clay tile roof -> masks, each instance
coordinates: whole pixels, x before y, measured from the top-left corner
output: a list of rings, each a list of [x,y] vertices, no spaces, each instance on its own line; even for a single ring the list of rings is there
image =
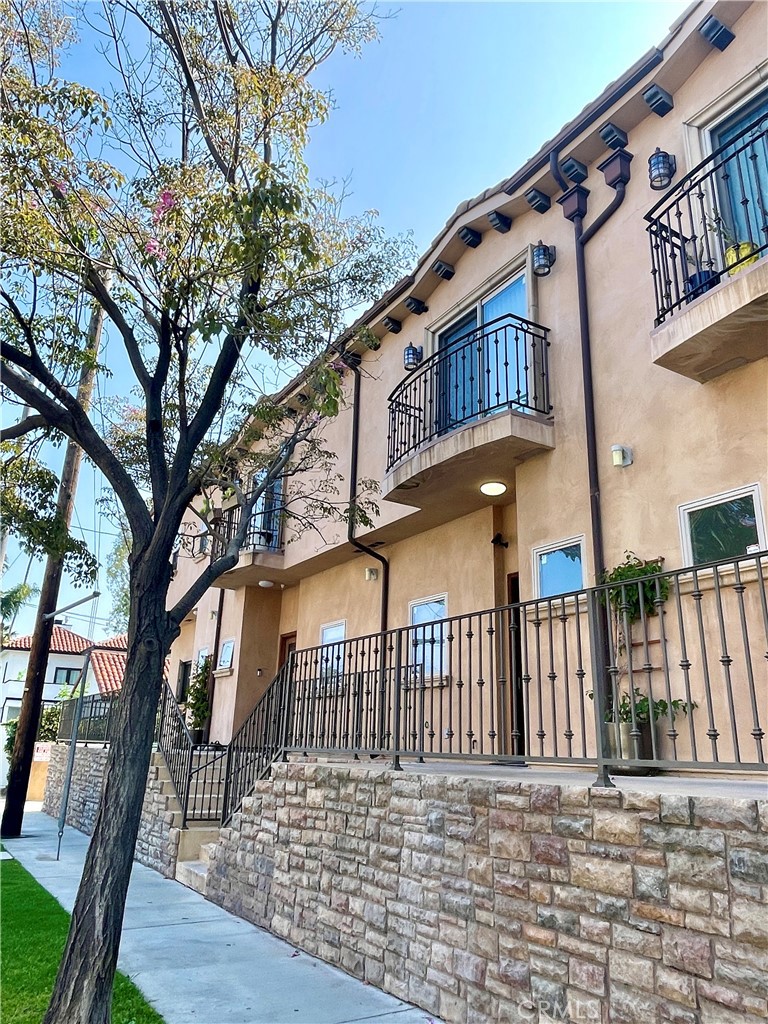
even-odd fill
[[[62,626],[54,625],[49,653],[62,654],[80,654],[93,644],[92,640],[77,634]],[[30,651],[33,635],[11,638],[4,646],[5,649],[11,650]]]
[[[124,650],[127,648],[127,632],[113,637],[102,640],[98,642],[99,646]]]
[[[121,688],[126,664],[126,654],[119,651],[109,650],[94,650],[91,655],[90,665],[100,694],[106,695],[118,692]]]

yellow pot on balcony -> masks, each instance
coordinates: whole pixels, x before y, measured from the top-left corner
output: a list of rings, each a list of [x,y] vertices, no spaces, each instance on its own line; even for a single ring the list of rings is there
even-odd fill
[[[725,261],[728,268],[728,274],[732,276],[737,273],[745,267],[752,264],[758,260],[757,248],[754,243],[748,242],[741,242],[728,247],[725,252]],[[756,253],[749,258],[751,253]]]

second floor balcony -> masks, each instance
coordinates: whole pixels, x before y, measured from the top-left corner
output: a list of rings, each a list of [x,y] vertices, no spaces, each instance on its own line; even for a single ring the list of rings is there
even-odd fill
[[[657,315],[651,337],[654,362],[702,383],[747,363],[768,356],[768,332],[764,329],[768,311],[768,206],[768,113],[764,109],[755,120],[753,112],[717,137],[726,140],[664,196],[647,215]]]
[[[267,570],[270,577],[282,569],[284,541],[282,489],[278,480],[278,485],[267,490],[259,497],[249,519],[245,541],[242,548],[238,565],[222,578],[223,585],[239,585],[255,583],[262,578],[262,570]],[[214,560],[222,556],[240,526],[242,519],[242,507],[238,504],[223,510],[211,535],[211,556]]]
[[[397,386],[389,398],[389,421],[386,498],[422,507],[451,497],[451,481],[458,482],[456,472],[462,464],[461,482],[472,485],[465,473],[469,459],[478,481],[500,478],[502,465],[508,474],[519,461],[554,447],[551,413],[548,328],[509,313],[470,331],[440,348]],[[452,503],[454,514],[471,510],[471,504],[465,509]]]

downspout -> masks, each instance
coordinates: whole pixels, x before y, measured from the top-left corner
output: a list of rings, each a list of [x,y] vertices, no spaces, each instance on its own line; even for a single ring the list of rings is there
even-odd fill
[[[593,561],[596,585],[601,582],[605,567],[601,502],[599,478],[594,388],[585,255],[584,248],[623,203],[630,174],[631,154],[619,148],[597,167],[605,173],[606,183],[616,191],[612,201],[586,230],[583,225],[589,191],[579,183],[568,188],[558,164],[557,150],[550,153],[550,170],[564,193],[557,202],[563,207],[564,216],[573,223],[575,250],[585,422]],[[593,785],[609,788],[613,786],[604,754],[609,748],[608,725],[605,712],[612,704],[611,683],[605,672],[611,660],[605,625],[599,611],[592,607],[589,612],[595,639],[593,657],[596,727],[598,739],[598,776]]]
[[[599,583],[605,569],[602,516],[599,478],[594,390],[586,267],[584,248],[611,217],[624,201],[629,173],[631,154],[623,153],[626,164],[626,180],[619,179],[614,185],[615,194],[610,204],[586,230],[582,224],[587,207],[588,190],[578,184],[569,187],[559,167],[557,150],[550,153],[550,171],[565,194],[557,201],[563,206],[564,214],[574,224],[574,231],[582,372],[586,437],[593,563],[595,583]]]
[[[361,379],[360,366],[361,358],[359,354],[352,352],[342,354],[342,359],[352,372],[354,377],[353,402],[352,406],[353,414],[351,449],[347,538],[350,544],[361,552],[367,554],[382,565],[380,617],[380,632],[386,633],[388,626],[389,581],[389,563],[387,558],[375,550],[354,538],[355,525],[353,511],[357,488]]]

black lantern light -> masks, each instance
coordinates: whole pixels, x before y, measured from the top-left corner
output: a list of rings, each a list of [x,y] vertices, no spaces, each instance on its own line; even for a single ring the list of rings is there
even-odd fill
[[[410,344],[405,347],[403,354],[403,362],[404,368],[407,372],[411,372],[417,369],[423,358],[423,351],[422,347],[417,347]]]
[[[535,276],[542,277],[549,275],[550,271],[556,260],[556,251],[555,247],[549,247],[540,240],[533,250],[533,272]]]
[[[675,157],[657,147],[655,151],[649,158],[648,165],[650,186],[652,190],[662,191],[668,188],[676,172],[676,161]]]

